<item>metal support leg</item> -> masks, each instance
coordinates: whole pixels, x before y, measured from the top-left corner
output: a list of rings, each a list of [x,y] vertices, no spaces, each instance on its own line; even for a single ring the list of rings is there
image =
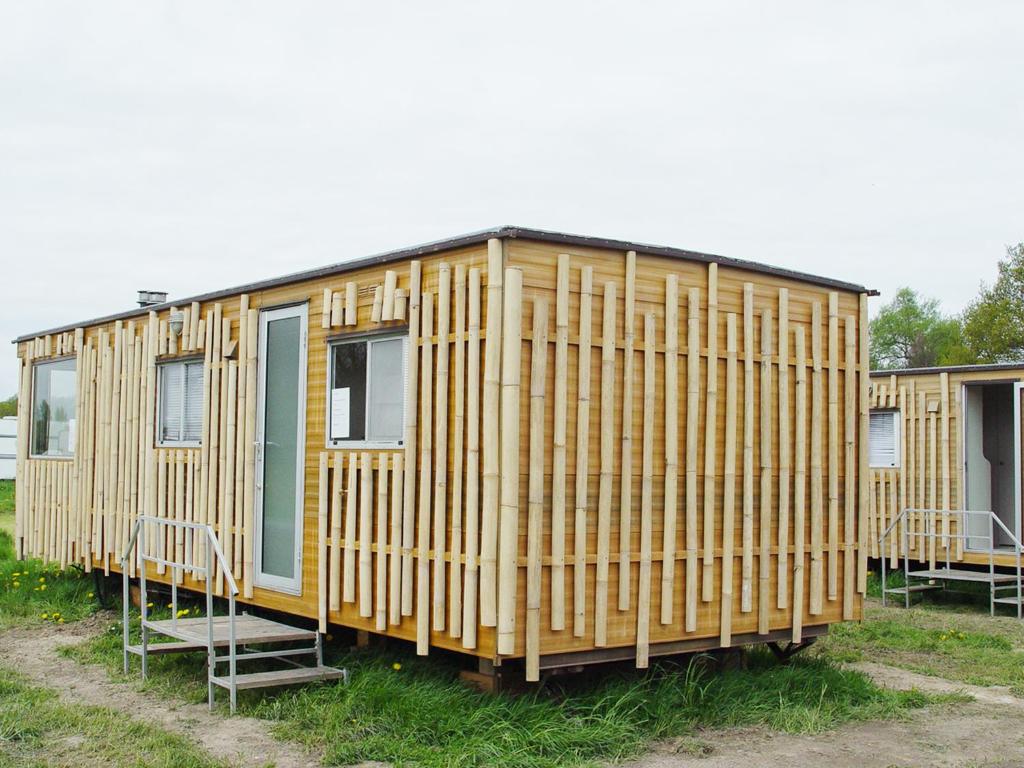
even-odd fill
[[[216,652],[214,644],[213,619],[213,601],[211,579],[212,579],[213,549],[204,536],[204,545],[206,557],[206,569],[205,580],[208,639],[207,648],[208,694],[208,707],[212,712],[214,704],[214,686],[213,678],[216,672]]]
[[[128,649],[129,643],[129,578],[127,573],[127,569],[122,567],[122,598],[123,602],[122,615],[123,665],[123,671],[127,676],[129,669],[129,653]]]
[[[229,662],[230,684],[230,710],[233,715],[235,713],[237,701],[236,671],[237,657],[235,615],[235,598],[233,593],[229,593],[229,631],[230,635],[229,640]]]

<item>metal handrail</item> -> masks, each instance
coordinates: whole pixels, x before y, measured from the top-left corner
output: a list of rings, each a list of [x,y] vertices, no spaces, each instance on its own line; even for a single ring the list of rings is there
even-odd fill
[[[946,510],[915,508],[904,508],[891,522],[880,535],[879,541],[882,581],[882,604],[886,606],[887,584],[886,561],[892,556],[887,552],[886,542],[898,525],[902,543],[905,581],[904,594],[906,608],[910,606],[910,562],[908,537],[915,536],[921,538],[920,545],[923,549],[925,539],[942,539],[944,543],[946,571],[951,571],[950,541],[986,541],[989,558],[990,614],[994,615],[997,586],[995,582],[995,546],[997,526],[1013,544],[1016,563],[1017,618],[1024,618],[1024,588],[1022,584],[1022,553],[1024,546],[1021,541],[992,510]],[[970,516],[982,517],[988,520],[988,534],[971,532],[967,523]],[[921,514],[925,529],[908,533],[906,520],[909,514]],[[950,532],[950,526],[946,525],[942,531],[938,530],[937,519],[940,514],[946,517],[960,517],[955,532]],[[929,561],[934,565],[934,558]]]
[[[231,572],[231,568],[210,525],[139,514],[133,525],[127,545],[121,558],[123,589],[123,662],[126,675],[129,668],[129,586],[128,569],[133,549],[139,571],[142,636],[142,677],[146,679],[149,639],[146,562],[171,568],[170,584],[172,595],[171,615],[172,627],[176,625],[178,617],[177,585],[179,572],[203,577],[205,582],[207,631],[208,681],[208,704],[212,711],[214,700],[214,678],[218,661],[229,661],[231,712],[235,710],[237,695],[236,675],[237,661],[236,626],[236,600],[239,590]],[[192,536],[184,537],[185,562],[178,562],[165,553],[166,536],[162,535],[158,538],[158,556],[148,555],[146,544],[146,524],[200,532],[205,545],[206,566],[195,563]],[[225,579],[228,593],[229,613],[229,653],[227,657],[218,657],[215,651],[213,621],[213,578],[215,562],[220,568],[220,573]]]

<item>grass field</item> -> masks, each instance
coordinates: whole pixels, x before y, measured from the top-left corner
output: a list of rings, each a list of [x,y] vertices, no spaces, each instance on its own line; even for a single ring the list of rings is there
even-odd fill
[[[126,719],[123,714],[107,708],[61,703],[54,691],[28,684],[15,670],[0,666],[0,766],[7,768],[34,766],[87,766],[98,765],[131,768],[227,768],[225,764],[211,758],[186,739],[153,726]]]
[[[328,662],[346,666],[352,674],[350,685],[330,684],[267,692],[240,692],[240,712],[268,720],[268,726],[277,736],[324,750],[326,764],[339,765],[372,760],[404,765],[445,766],[500,765],[527,768],[587,765],[639,755],[655,739],[687,735],[699,727],[758,725],[789,732],[820,732],[851,721],[902,717],[938,699],[917,692],[882,691],[859,672],[842,669],[836,661],[858,651],[851,638],[828,653],[798,658],[782,667],[763,649],[749,653],[749,669],[717,672],[701,661],[663,662],[645,673],[623,666],[564,678],[540,690],[517,696],[480,694],[459,681],[456,666],[441,655],[421,660],[402,646],[353,652],[328,643]],[[10,535],[0,532],[0,628],[37,622],[73,621],[97,610],[91,579],[72,568],[62,574],[37,562],[15,563]],[[96,737],[95,754],[122,746],[104,741],[102,732],[80,724],[81,713],[64,713],[46,692],[17,681],[0,690],[0,704],[34,702],[39,720],[28,719],[36,750],[52,735],[82,727],[87,740]],[[205,666],[196,656],[165,656],[152,659],[147,689],[169,701],[205,699]],[[117,678],[121,667],[120,623],[113,616],[109,631],[65,653],[81,662],[102,664]],[[167,764],[208,765],[202,755],[176,754]],[[163,735],[141,730],[130,737],[140,746]],[[186,748],[172,739],[160,754]],[[0,754],[31,755],[0,746]],[[29,743],[19,736],[18,751]],[[154,605],[154,612],[166,612],[166,606]],[[127,684],[141,685],[134,675]]]

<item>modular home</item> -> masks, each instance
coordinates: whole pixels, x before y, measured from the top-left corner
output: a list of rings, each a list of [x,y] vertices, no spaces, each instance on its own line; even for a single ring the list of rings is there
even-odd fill
[[[905,554],[918,564],[926,563],[940,577],[945,570],[957,577],[957,565],[1017,567],[1021,535],[1022,479],[1021,447],[1022,423],[1021,395],[1024,390],[1024,362],[872,372],[870,394],[870,476],[869,517],[871,557],[888,556],[891,566],[901,565]],[[884,543],[885,553],[879,550],[881,534],[896,522],[897,527]],[[967,567],[959,576],[978,581]],[[899,519],[902,510],[911,510]]]
[[[210,526],[223,554],[213,588],[224,595],[228,570],[245,605],[317,620],[321,633],[336,625],[412,641],[421,655],[436,647],[477,657],[482,669],[524,663],[527,680],[555,668],[616,659],[646,667],[652,656],[754,643],[804,643],[835,622],[860,618],[867,566],[868,448],[867,289],[855,284],[704,253],[512,227],[499,228],[27,334],[16,340],[20,369],[16,543],[18,555],[117,573],[138,515]],[[169,582],[196,529],[155,528],[145,546],[164,554],[143,565],[148,579]],[[181,589],[205,590],[195,572],[178,577]],[[127,559],[128,577],[138,578],[138,560]]]

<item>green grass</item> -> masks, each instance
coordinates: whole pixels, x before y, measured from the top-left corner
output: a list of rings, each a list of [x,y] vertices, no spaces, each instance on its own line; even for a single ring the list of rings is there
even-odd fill
[[[197,746],[180,736],[127,718],[122,713],[102,707],[67,704],[60,702],[55,692],[29,684],[12,669],[0,667],[0,767],[95,765],[130,768],[219,768],[226,765],[210,757]]]
[[[11,480],[0,480],[0,532],[6,532],[13,537],[14,529],[15,493],[15,483]]]
[[[930,675],[976,685],[1007,685],[1024,694],[1024,625],[1013,617],[998,617],[949,605],[927,606],[908,609],[900,607],[882,607],[876,600],[869,600],[865,607],[865,621],[859,624],[844,624],[833,626],[828,637],[821,643],[819,652],[838,661],[870,660]]]
[[[757,725],[790,732],[820,732],[850,721],[897,718],[939,699],[916,692],[893,692],[879,689],[860,673],[843,670],[827,659],[805,658],[781,667],[765,650],[751,653],[749,670],[714,673],[703,663],[684,666],[666,663],[645,674],[622,668],[568,678],[562,686],[518,696],[481,694],[459,682],[456,669],[440,657],[427,659],[378,649],[327,656],[329,662],[348,667],[352,675],[350,685],[330,684],[266,692],[240,691],[240,712],[271,720],[274,734],[324,751],[327,765],[346,765],[374,759],[399,765],[446,766],[504,765],[537,768],[623,759],[641,754],[652,740],[689,734],[698,727]],[[147,689],[202,702],[206,692],[203,666],[193,657],[153,657]],[[117,675],[121,664],[119,627],[115,622],[106,634],[65,653],[83,662],[102,664]]]

